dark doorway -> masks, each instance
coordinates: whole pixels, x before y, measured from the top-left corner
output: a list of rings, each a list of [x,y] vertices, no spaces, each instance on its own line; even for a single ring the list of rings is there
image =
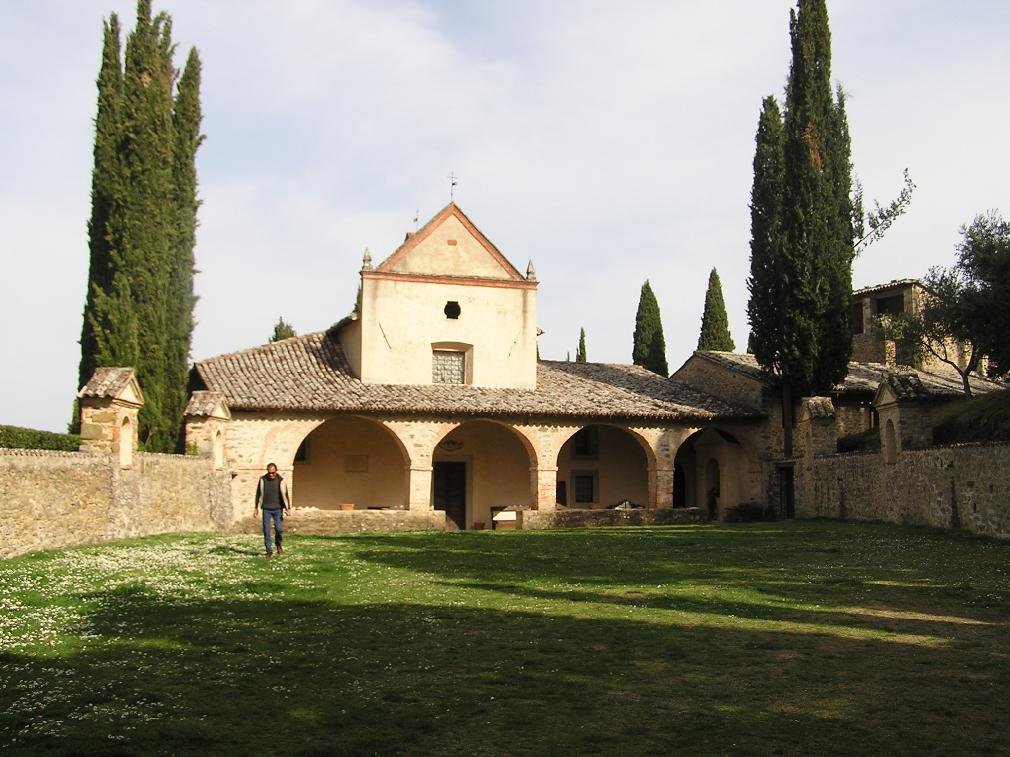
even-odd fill
[[[686,487],[686,477],[684,471],[683,466],[676,462],[674,470],[673,499],[673,507],[682,508],[687,506]]]
[[[447,519],[453,522],[459,530],[466,530],[466,462],[435,462],[433,466],[433,480],[434,508],[446,512]]]
[[[779,474],[780,514],[784,514],[785,518],[793,518],[795,514],[794,471],[792,467],[780,467],[778,470]]]

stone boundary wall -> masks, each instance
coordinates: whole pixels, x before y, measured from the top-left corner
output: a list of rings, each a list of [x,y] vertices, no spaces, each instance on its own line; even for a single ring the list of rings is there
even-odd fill
[[[5,510],[4,537],[0,542],[0,559],[36,550],[53,549],[170,532],[227,530],[231,523],[230,472],[213,469],[209,458],[173,455],[137,453],[131,468],[121,469],[113,456],[93,453],[0,449],[0,500]]]
[[[627,510],[588,510],[576,509],[549,511],[527,510],[521,512],[521,529],[526,530],[642,525],[674,525],[702,523],[707,520],[705,513],[700,507],[684,508],[639,509]]]
[[[814,457],[804,483],[804,495],[797,503],[797,516],[877,521],[963,530],[969,533],[1010,540],[1010,444],[990,444],[986,445],[966,445],[902,451],[894,464],[885,464],[881,453],[857,453]]]
[[[308,508],[304,509],[294,506],[291,516],[284,516],[284,533],[290,534],[322,536],[361,533],[381,533],[435,530],[445,530],[445,512],[441,510],[364,510],[343,511]],[[231,529],[240,533],[255,534],[262,549],[262,522],[250,514],[239,519]]]

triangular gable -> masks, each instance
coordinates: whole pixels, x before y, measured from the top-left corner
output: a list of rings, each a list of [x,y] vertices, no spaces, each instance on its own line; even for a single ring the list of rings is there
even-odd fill
[[[872,403],[874,407],[880,407],[890,405],[896,403],[898,399],[897,395],[887,376],[882,380],[875,393]]]
[[[193,392],[184,413],[186,417],[206,417],[224,420],[231,420],[231,415],[223,393],[212,391],[197,390]]]
[[[410,235],[399,248],[376,268],[378,272],[407,274],[526,281],[524,277],[454,203],[450,203],[418,231]]]
[[[89,380],[79,392],[78,397],[82,399],[93,398],[110,399],[141,407],[144,403],[143,395],[132,368],[124,367],[103,367],[97,368]]]

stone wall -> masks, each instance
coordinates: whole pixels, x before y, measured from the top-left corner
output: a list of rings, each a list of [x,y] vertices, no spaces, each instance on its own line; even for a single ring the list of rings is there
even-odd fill
[[[678,508],[617,510],[593,510],[571,509],[548,511],[529,510],[521,512],[521,529],[526,530],[569,528],[585,528],[607,526],[650,525],[674,525],[705,522],[706,518],[704,511],[698,507]]]
[[[880,453],[859,453],[815,457],[805,476],[803,495],[796,504],[799,517],[825,517],[960,529],[971,533],[1010,540],[1010,444],[933,447],[922,450],[907,450],[898,455],[895,464],[886,464]]]
[[[122,469],[114,456],[100,454],[1,449],[0,454],[0,499],[6,508],[5,537],[0,543],[0,559],[31,551],[58,548],[154,534],[185,531],[211,531],[227,529],[231,524],[230,473],[214,470],[208,458],[138,453],[131,468]]]
[[[284,517],[284,534],[314,535],[321,536],[355,533],[385,533],[411,531],[445,530],[445,512],[441,510],[368,510],[336,511],[294,507],[291,515]],[[237,521],[233,529],[242,533],[258,535],[262,547],[262,522],[249,514]]]

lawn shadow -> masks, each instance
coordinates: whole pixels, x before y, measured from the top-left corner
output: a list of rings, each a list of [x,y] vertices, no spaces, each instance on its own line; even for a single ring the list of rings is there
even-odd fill
[[[897,742],[909,751],[956,752],[965,748],[964,715],[976,718],[970,743],[982,750],[1002,748],[1003,721],[996,702],[1007,701],[1007,679],[957,666],[959,675],[951,679],[949,661],[935,649],[886,645],[863,640],[818,638],[728,627],[665,624],[628,619],[578,618],[533,611],[409,603],[357,606],[289,599],[267,588],[257,600],[165,601],[137,586],[101,594],[84,623],[89,641],[70,654],[35,656],[6,653],[0,658],[0,677],[9,702],[0,713],[0,746],[16,746],[24,754],[394,754],[659,754],[888,752]],[[932,716],[934,728],[922,728],[923,714]],[[906,688],[916,678],[915,697]]]

